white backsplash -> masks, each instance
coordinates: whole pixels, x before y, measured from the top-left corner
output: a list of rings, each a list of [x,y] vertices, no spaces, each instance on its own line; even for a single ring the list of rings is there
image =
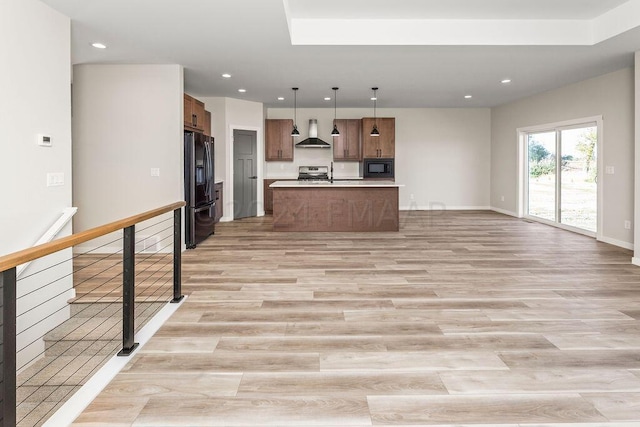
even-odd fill
[[[332,160],[332,149],[304,148],[294,148],[294,162],[265,162],[265,178],[289,178],[294,179],[298,177],[298,166],[325,166],[329,167]],[[359,176],[359,162],[334,162],[334,178],[354,178]]]

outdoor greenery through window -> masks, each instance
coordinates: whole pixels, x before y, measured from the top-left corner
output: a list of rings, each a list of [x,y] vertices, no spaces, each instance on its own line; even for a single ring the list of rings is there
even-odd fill
[[[593,232],[597,232],[597,126],[589,125],[527,134],[527,148],[528,192],[527,197],[528,215]]]

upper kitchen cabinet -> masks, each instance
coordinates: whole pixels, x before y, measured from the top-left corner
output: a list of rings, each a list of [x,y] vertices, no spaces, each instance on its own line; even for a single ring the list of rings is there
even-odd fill
[[[340,133],[338,137],[333,137],[333,159],[339,161],[362,161],[361,138],[361,120],[355,119],[337,119],[333,121]]]
[[[211,117],[212,117],[210,112],[205,110],[204,129],[204,134],[207,136],[211,136]]]
[[[184,107],[184,126],[189,129],[202,132],[205,130],[205,108],[204,103],[186,94],[183,95]]]
[[[267,119],[265,122],[265,161],[293,161],[293,138],[290,133],[293,127],[293,120],[289,119]]]
[[[363,158],[395,158],[395,118],[362,118],[362,144]],[[371,137],[370,133],[375,122],[380,135],[376,137]]]

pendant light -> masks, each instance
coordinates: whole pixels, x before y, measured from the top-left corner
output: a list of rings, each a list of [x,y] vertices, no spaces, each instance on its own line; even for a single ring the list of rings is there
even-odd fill
[[[377,94],[378,87],[373,87],[372,89],[374,94],[372,99],[374,102],[374,121],[373,128],[370,134],[371,137],[377,137],[381,136],[377,128],[376,112]]]
[[[336,121],[337,117],[337,93],[338,87],[333,87],[334,95],[334,126],[332,131],[331,134],[332,137],[336,137],[340,136],[340,133],[337,127]]]
[[[294,125],[291,134],[292,137],[296,137],[300,136],[300,134],[297,128],[297,93],[298,89],[299,88],[295,87],[291,89],[294,91]]]

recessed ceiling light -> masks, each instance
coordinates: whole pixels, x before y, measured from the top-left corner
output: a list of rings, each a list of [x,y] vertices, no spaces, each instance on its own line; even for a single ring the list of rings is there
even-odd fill
[[[472,98],[472,95],[465,95],[464,97],[465,99],[469,99]]]
[[[246,92],[246,89],[241,89],[243,88],[237,90],[239,91],[237,92],[244,93]]]
[[[280,101],[282,101],[286,98],[282,97],[279,97],[277,99]]]
[[[325,97],[324,99],[325,101],[329,101],[332,99],[329,97]]]
[[[506,84],[511,83],[511,79],[504,79],[501,82],[502,84]]]
[[[99,49],[106,49],[107,46],[105,44],[97,42],[93,43],[92,42],[92,46]]]
[[[221,75],[223,78],[231,78],[231,74],[225,73]]]

